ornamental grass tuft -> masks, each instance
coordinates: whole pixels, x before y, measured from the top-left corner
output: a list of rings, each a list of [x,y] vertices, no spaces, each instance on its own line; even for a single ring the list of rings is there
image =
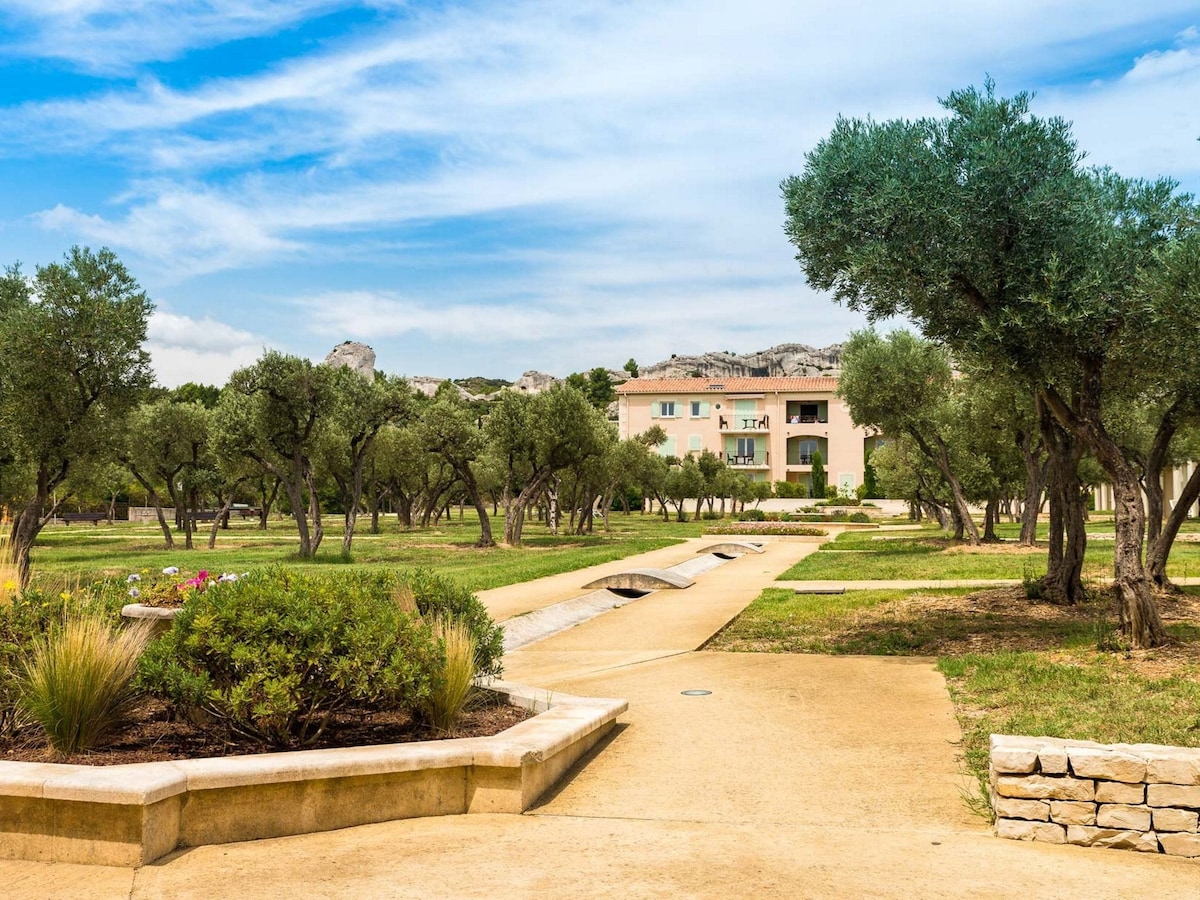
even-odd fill
[[[440,670],[434,672],[430,692],[422,712],[427,723],[438,732],[452,734],[456,729],[472,693],[477,672],[476,659],[476,640],[468,624],[449,615],[438,615],[429,620],[433,634],[444,649],[444,659]]]
[[[20,579],[15,556],[9,540],[10,521],[6,518],[0,517],[0,605],[9,606],[20,591]]]
[[[26,661],[19,691],[21,706],[43,729],[51,746],[63,754],[79,753],[97,746],[124,724],[137,695],[132,685],[140,656],[149,641],[150,629],[143,627],[122,629],[111,625],[97,614],[67,619],[65,624],[35,641]]]

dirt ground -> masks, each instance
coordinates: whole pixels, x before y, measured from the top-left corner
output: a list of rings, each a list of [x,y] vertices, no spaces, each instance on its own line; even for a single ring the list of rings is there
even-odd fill
[[[218,727],[200,728],[172,715],[168,706],[160,701],[147,700],[134,709],[129,725],[103,747],[81,754],[63,755],[47,747],[41,730],[35,726],[26,727],[10,740],[0,740],[0,760],[66,763],[81,765],[108,765],[260,753],[283,749],[229,733]],[[494,735],[529,717],[529,711],[504,704],[488,703],[468,711],[454,734],[436,734],[404,712],[374,712],[366,710],[347,710],[335,716],[317,742],[305,749],[335,748]]]
[[[924,621],[945,624],[944,633],[930,635],[921,651],[931,654],[985,653],[1000,651],[1056,651],[1061,645],[1063,632],[1073,626],[1118,644],[1116,611],[1107,597],[1071,607],[1026,600],[1022,587],[1006,587],[972,592],[962,596],[935,596],[922,593],[853,613],[846,631],[862,631]],[[1148,676],[1163,677],[1183,666],[1200,664],[1200,641],[1175,641],[1164,647],[1140,651],[1122,650],[1131,670]],[[1189,594],[1158,595],[1159,611],[1165,625],[1188,624],[1200,626],[1200,597]]]

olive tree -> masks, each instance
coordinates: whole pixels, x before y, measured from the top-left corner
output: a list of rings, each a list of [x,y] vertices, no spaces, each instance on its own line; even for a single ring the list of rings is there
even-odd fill
[[[504,475],[503,500],[505,508],[505,542],[513,546],[520,544],[527,509],[534,499],[544,492],[558,472],[602,453],[607,445],[607,425],[603,417],[580,391],[564,384],[556,384],[547,390],[532,396],[511,391],[504,391],[493,407],[485,426],[489,449]]]
[[[1130,182],[1108,172],[1085,171],[1069,125],[1061,119],[1032,116],[1027,95],[999,99],[989,83],[983,91],[973,88],[951,93],[943,103],[949,116],[915,121],[838,120],[832,133],[807,156],[804,173],[782,183],[787,209],[786,231],[810,283],[875,319],[905,314],[928,336],[960,355],[1023,378],[1064,433],[1092,453],[1114,485],[1116,508],[1115,589],[1124,629],[1136,647],[1154,646],[1166,639],[1140,558],[1146,525],[1137,468],[1103,427],[1104,391],[1112,349],[1140,329],[1154,326],[1139,307],[1138,272],[1156,266],[1156,251],[1186,229],[1190,211],[1169,182]],[[1070,454],[1070,446],[1050,450]]]
[[[969,509],[947,436],[951,418],[952,370],[948,356],[942,348],[904,331],[895,331],[885,339],[871,329],[854,333],[843,350],[843,367],[837,391],[849,406],[852,420],[856,426],[876,429],[890,435],[907,435],[936,468],[949,487],[955,531],[963,530],[971,544],[979,544],[980,536]]]
[[[0,431],[4,431],[7,451],[27,480],[19,487],[11,533],[11,548],[22,583],[28,582],[31,547],[40,531],[56,512],[55,493],[80,461],[110,455],[124,418],[152,383],[149,356],[143,348],[151,302],[143,290],[111,251],[73,247],[60,262],[38,267],[33,278],[28,280],[15,265],[0,280]]]
[[[299,556],[311,557],[317,552],[323,536],[315,461],[323,448],[322,442],[337,401],[334,370],[301,358],[269,351],[254,365],[233,372],[217,406],[216,415],[222,455],[242,454],[280,480],[299,529]]]

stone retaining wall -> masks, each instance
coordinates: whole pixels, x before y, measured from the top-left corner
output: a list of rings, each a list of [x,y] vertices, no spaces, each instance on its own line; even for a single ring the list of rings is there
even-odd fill
[[[177,848],[292,835],[413,817],[484,813],[519,813],[527,809],[610,730],[627,706],[625,700],[576,697],[495,681],[489,689],[539,714],[491,737],[107,766],[85,766],[0,760],[0,858],[124,866],[144,865]]]
[[[1037,737],[992,735],[990,746],[991,797],[999,836],[1014,839],[1200,857],[1200,749],[1147,745],[1111,745]]]

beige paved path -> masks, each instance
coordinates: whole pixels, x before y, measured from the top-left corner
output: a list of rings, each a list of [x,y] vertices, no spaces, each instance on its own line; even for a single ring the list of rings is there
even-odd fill
[[[680,544],[611,562],[526,582],[478,592],[479,597],[495,620],[499,621],[585,594],[582,586],[596,579],[633,568],[648,567],[664,568],[696,557],[698,550],[722,540],[718,537],[688,539]]]
[[[198,848],[136,870],[0,861],[0,890],[7,897],[256,898],[619,898],[864,897],[926,898],[1027,897],[1094,898],[1115,897],[1196,898],[1200,869],[1194,861],[996,840],[960,804],[955,745],[959,737],[942,681],[928,660],[692,652],[763,587],[815,545],[773,541],[765,554],[741,558],[703,576],[687,591],[659,592],[510,655],[506,676],[569,692],[627,697],[631,706],[618,729],[539,806],[524,816],[466,816],[412,820],[274,840]],[[690,687],[713,691],[703,698],[680,695]]]

